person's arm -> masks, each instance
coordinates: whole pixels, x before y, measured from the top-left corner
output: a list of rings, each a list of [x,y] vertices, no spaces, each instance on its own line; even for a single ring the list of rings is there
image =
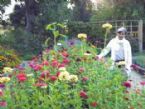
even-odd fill
[[[132,55],[131,46],[129,42],[128,43],[127,51],[127,55],[126,59],[127,57],[126,62],[126,68],[129,70],[131,70],[132,60]]]
[[[104,57],[105,56],[110,52],[111,48],[111,47],[113,40],[111,40],[107,45],[101,52],[98,56],[100,58]]]

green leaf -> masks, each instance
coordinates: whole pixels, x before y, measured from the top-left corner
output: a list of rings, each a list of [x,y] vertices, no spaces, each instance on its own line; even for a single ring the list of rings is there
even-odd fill
[[[58,37],[59,35],[59,31],[57,30],[55,31],[53,31],[53,33],[54,37]]]

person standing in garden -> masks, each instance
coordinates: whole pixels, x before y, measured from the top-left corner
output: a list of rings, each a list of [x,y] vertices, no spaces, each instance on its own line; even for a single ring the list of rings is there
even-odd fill
[[[127,32],[126,28],[122,27],[117,30],[117,34],[116,37],[111,40],[110,41],[107,45],[97,57],[100,59],[104,57],[111,51],[111,60],[113,61],[113,65],[112,63],[111,69],[113,69],[115,67],[116,63],[122,61],[126,63],[124,63],[125,65],[125,69],[128,77],[129,76],[130,76],[132,61],[132,54],[130,42],[127,40],[126,40],[125,36]]]

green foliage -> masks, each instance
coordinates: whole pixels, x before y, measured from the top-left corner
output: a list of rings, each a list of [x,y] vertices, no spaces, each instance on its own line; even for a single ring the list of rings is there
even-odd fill
[[[14,50],[12,50],[6,49],[0,46],[0,73],[1,73],[3,68],[6,67],[16,67],[19,63],[20,65],[20,60],[16,53],[15,54]]]
[[[96,52],[96,48],[93,48],[86,43],[86,41],[83,41],[81,46],[75,45],[67,49],[62,49],[57,52],[53,50],[47,50],[43,52],[50,58],[41,62],[36,59],[30,63],[32,67],[26,66],[23,74],[18,68],[15,73],[12,73],[11,81],[6,84],[5,93],[2,99],[7,101],[7,109],[12,108],[16,109],[19,108],[29,109],[33,108],[38,109],[40,108],[45,109],[49,108],[50,109],[91,109],[95,108],[102,109],[126,109],[129,107],[139,108],[140,105],[144,106],[144,96],[140,94],[134,92],[126,93],[126,88],[122,85],[125,79],[120,70],[116,68],[116,69],[112,71],[108,70],[112,62],[108,61],[95,60]],[[71,75],[75,75],[78,79],[70,79]],[[86,51],[89,51],[89,55],[85,55]],[[62,76],[60,75],[64,73],[69,75]],[[64,67],[58,67],[58,65],[64,65]],[[58,70],[60,73],[59,75],[57,74]],[[96,103],[96,105],[92,105],[92,103]],[[84,50],[82,52],[82,46]],[[18,76],[19,73],[22,76]],[[138,101],[140,104],[138,106]],[[62,69],[59,68],[66,68]]]
[[[6,47],[15,49],[19,54],[21,56],[25,56],[27,54],[38,54],[42,49],[41,44],[44,40],[44,39],[37,35],[28,33],[20,28],[19,29],[10,31],[1,36],[0,41],[1,45]]]
[[[101,25],[96,23],[90,22],[85,22],[87,23],[81,22],[69,22],[68,25],[68,34],[69,38],[76,37],[78,33],[86,33],[88,36],[88,41],[94,44],[95,44],[97,40],[103,40],[104,36],[104,35]],[[101,45],[102,47],[102,44]]]
[[[118,1],[114,0],[104,0],[101,2],[102,3],[98,5],[97,9],[94,13],[92,17],[92,20],[96,20],[97,19],[102,20],[115,19],[119,20],[126,19],[130,20],[131,19],[144,19],[145,14],[144,13],[145,9],[144,11],[145,2],[141,0],[124,0],[126,1],[122,0]]]
[[[65,35],[60,33],[60,30],[66,28],[66,25],[65,24],[57,23],[51,23],[53,24],[49,24],[46,26],[46,30],[48,30],[52,31],[54,39],[54,46],[53,46],[56,50],[56,44],[58,43],[56,43],[58,39],[58,37],[61,37],[59,36],[64,37],[65,37]],[[46,46],[46,42],[47,44],[50,39],[48,37],[47,40],[45,42],[45,46],[49,47],[48,46],[48,43]]]
[[[142,53],[138,53],[134,54],[133,63],[139,65],[144,68],[145,68],[145,59],[144,52]]]

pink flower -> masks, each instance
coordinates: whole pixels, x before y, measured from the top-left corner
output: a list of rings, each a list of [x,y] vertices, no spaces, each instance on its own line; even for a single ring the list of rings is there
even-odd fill
[[[128,88],[131,88],[131,83],[128,81],[127,81],[123,83],[123,87],[124,86]]]
[[[31,68],[34,68],[36,63],[33,61],[31,61],[28,63]]]
[[[79,70],[80,73],[84,72],[86,70],[82,67],[80,67]]]
[[[42,65],[47,66],[49,65],[49,62],[46,60],[45,59],[42,63]]]
[[[36,65],[35,65],[33,69],[36,71],[38,71],[42,70],[43,66],[38,64]]]
[[[7,106],[7,102],[5,101],[0,101],[0,107],[6,107]]]
[[[82,80],[82,82],[85,82],[89,80],[89,78],[87,77],[83,77]]]
[[[2,90],[0,90],[0,96],[3,96],[4,94]]]
[[[145,81],[140,82],[141,85],[144,86],[145,86]]]
[[[64,64],[69,64],[70,62],[70,60],[66,58],[64,58],[63,61]]]
[[[51,65],[54,67],[58,67],[59,63],[57,60],[52,60]]]
[[[86,92],[82,90],[81,92],[80,90],[80,97],[85,99],[89,98],[88,97]]]
[[[58,68],[63,67],[65,67],[65,65],[66,64],[62,63],[58,65]]]

